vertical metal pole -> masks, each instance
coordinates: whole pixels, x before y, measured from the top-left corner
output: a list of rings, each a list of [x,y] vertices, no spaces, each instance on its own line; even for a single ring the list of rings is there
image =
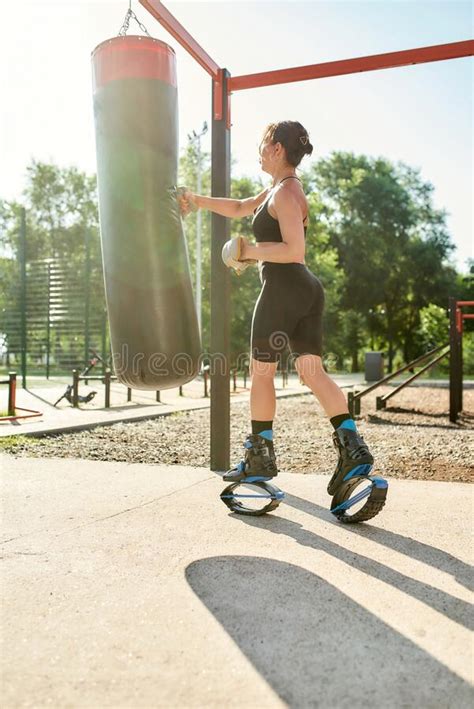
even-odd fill
[[[21,207],[21,214],[19,250],[20,262],[20,277],[21,291],[20,295],[21,311],[21,365],[22,387],[26,389],[27,363],[27,295],[26,270],[26,261],[27,257],[26,248],[26,213],[25,208]]]
[[[52,263],[48,262],[47,267],[47,341],[46,364],[46,378],[49,379],[50,373],[50,361],[51,339],[51,272],[51,264]]]
[[[351,417],[354,417],[354,393],[350,391],[349,393],[348,391],[348,407]]]
[[[9,385],[8,408],[8,416],[15,416],[16,410],[16,372],[9,372]]]
[[[89,331],[90,311],[90,276],[91,270],[90,247],[90,236],[89,229],[86,227],[85,238],[85,300],[84,298],[85,306],[85,314],[84,312],[85,319],[84,342],[84,362],[87,363],[89,359],[90,335]]]
[[[361,411],[361,398],[358,396],[359,392],[357,389],[354,393],[354,411],[355,415],[360,415]]]
[[[72,369],[73,381],[72,395],[73,403],[72,401],[73,407],[78,407],[79,404],[78,399],[79,376],[79,370],[75,369],[73,371]]]
[[[458,367],[459,367],[458,390],[458,412],[462,412],[463,408],[463,328],[462,309],[460,306],[459,310],[458,329],[458,340],[459,362]]]
[[[102,374],[105,375],[106,366],[105,361],[106,363],[106,339],[107,317],[107,310],[104,306],[102,322],[102,356],[101,354],[102,360]]]
[[[213,471],[229,469],[230,459],[230,372],[229,368],[230,352],[230,272],[222,262],[221,253],[223,245],[230,237],[230,221],[222,216],[212,212],[211,292],[210,354],[211,358],[210,379],[210,467]],[[221,120],[217,120],[214,116],[215,101],[219,86],[212,80],[212,156],[211,189],[212,197],[230,197],[230,131],[227,127],[228,85],[230,74],[227,69],[222,69]]]
[[[450,401],[449,418],[451,422],[456,423],[459,409],[458,406],[458,381],[459,359],[459,353],[456,317],[456,299],[453,297],[449,297],[450,334]]]
[[[104,380],[105,386],[105,408],[110,408],[110,395],[111,375],[111,371],[108,367],[105,372]]]

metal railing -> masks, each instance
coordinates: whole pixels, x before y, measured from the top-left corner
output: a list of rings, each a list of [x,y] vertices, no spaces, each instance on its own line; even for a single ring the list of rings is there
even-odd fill
[[[79,382],[98,381],[105,385],[104,396],[104,408],[110,408],[111,383],[119,380],[107,367],[103,375],[92,376],[89,374],[81,375],[78,369],[72,370],[72,389],[71,402],[74,407],[78,408],[80,403],[79,390]],[[234,367],[231,371],[232,377],[232,389],[234,393],[238,390],[237,378],[240,372],[243,379],[243,388],[247,389],[247,379],[249,376],[249,371],[248,367],[240,370]],[[209,366],[207,365],[202,368],[200,375],[203,376],[204,398],[209,398]],[[288,384],[288,370],[283,368],[280,372],[282,379],[282,387],[285,388]],[[132,388],[127,387],[127,402],[132,402]],[[161,403],[160,390],[156,390],[156,401]],[[179,388],[179,396],[185,396],[182,384]]]
[[[408,369],[412,368],[429,357],[435,354],[445,347],[450,347],[448,342],[424,354],[383,378],[361,391],[351,392],[348,393],[348,406],[351,416],[358,415],[361,413],[361,399],[380,386],[384,384]],[[377,409],[384,408],[386,400],[397,393],[401,389],[426,371],[449,353],[449,349],[423,367],[420,371],[416,373],[393,391],[388,394],[384,397],[377,397]]]

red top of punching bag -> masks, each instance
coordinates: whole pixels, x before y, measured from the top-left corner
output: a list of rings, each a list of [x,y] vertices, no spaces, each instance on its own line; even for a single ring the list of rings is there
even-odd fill
[[[133,36],[118,36],[100,43],[91,53],[93,73],[93,84],[94,90],[114,80],[126,78],[152,78],[161,80],[175,87],[177,86],[176,65],[176,56],[173,48],[164,42],[151,37],[131,35]]]

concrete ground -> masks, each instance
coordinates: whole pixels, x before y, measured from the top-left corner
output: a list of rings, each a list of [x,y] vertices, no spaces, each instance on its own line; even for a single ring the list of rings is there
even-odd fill
[[[336,521],[328,511],[327,475],[279,474],[278,483],[288,496],[278,509],[265,517],[249,518],[232,514],[218,498],[224,484],[219,475],[204,468],[97,462],[83,460],[16,458],[2,454],[3,542],[3,668],[2,707],[333,707],[450,707],[457,709],[472,706],[471,596],[470,543],[472,488],[466,484],[391,480],[386,508],[372,522],[348,527]]]

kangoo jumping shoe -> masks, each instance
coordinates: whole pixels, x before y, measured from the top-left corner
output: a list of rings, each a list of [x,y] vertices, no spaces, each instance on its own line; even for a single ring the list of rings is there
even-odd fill
[[[278,472],[274,450],[273,441],[259,434],[249,434],[244,442],[244,446],[246,450],[244,459],[234,468],[226,472],[223,476],[223,480],[231,482],[236,482],[245,481],[250,482],[258,480],[268,480],[276,476]]]
[[[339,453],[339,457],[336,469],[327,487],[327,492],[333,496],[342,483],[356,476],[360,476],[369,475],[374,463],[374,459],[362,437],[357,431],[350,428],[338,427],[333,434],[333,441],[335,446]]]

